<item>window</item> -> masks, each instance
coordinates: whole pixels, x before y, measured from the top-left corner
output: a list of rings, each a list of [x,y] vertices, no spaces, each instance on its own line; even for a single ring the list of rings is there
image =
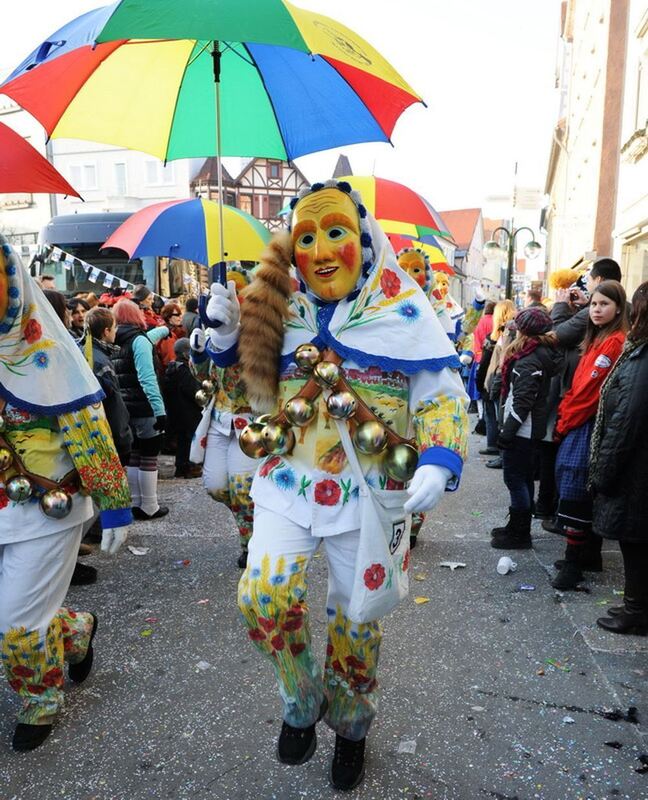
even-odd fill
[[[126,163],[114,163],[114,172],[115,192],[116,196],[121,197],[125,196],[127,192],[126,167]]]
[[[165,166],[162,162],[150,160],[145,162],[145,176],[146,184],[155,186],[160,185],[170,185],[175,183],[175,177],[172,163]]]
[[[268,162],[267,167],[267,174],[268,178],[280,178],[280,173],[281,167],[280,162]]]
[[[240,195],[239,204],[240,202],[240,209],[248,214],[252,214],[252,198],[248,195]]]
[[[278,195],[270,195],[268,199],[269,200],[268,209],[268,217],[272,218],[274,217],[278,217],[281,210],[283,206],[282,197]]]
[[[80,190],[96,189],[97,185],[96,164],[84,164],[82,165],[72,165],[70,168],[70,182],[75,189]]]

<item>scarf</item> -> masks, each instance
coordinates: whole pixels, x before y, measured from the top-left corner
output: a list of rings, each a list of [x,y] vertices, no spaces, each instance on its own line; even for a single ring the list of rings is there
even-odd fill
[[[101,400],[104,394],[78,347],[38,285],[30,277],[19,258],[4,237],[0,233],[0,396],[9,403],[30,413],[54,416],[79,410]]]

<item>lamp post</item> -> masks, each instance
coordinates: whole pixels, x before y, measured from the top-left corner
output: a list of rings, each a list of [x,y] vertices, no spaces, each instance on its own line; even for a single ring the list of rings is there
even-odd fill
[[[486,259],[491,260],[499,259],[507,255],[507,267],[505,289],[505,299],[511,299],[512,291],[512,281],[514,266],[516,243],[516,238],[521,231],[529,231],[531,238],[524,248],[524,255],[530,259],[536,258],[541,249],[541,244],[535,240],[535,233],[530,227],[523,227],[510,229],[500,226],[493,231],[492,238],[485,243],[483,251]],[[495,237],[501,232],[506,235],[505,246],[501,246]]]

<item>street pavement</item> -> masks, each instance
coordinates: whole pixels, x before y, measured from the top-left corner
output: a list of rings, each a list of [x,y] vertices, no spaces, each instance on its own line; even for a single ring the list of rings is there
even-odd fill
[[[474,436],[460,491],[448,495],[427,521],[418,547],[412,553],[410,597],[385,621],[379,677],[382,686],[381,707],[368,741],[367,775],[361,787],[349,796],[362,800],[595,800],[648,798],[648,751],[647,638],[615,636],[596,629],[595,620],[609,604],[617,604],[622,586],[621,559],[615,545],[605,543],[605,574],[593,576],[585,592],[558,594],[550,586],[554,560],[561,555],[563,541],[534,525],[534,550],[512,554],[518,572],[501,577],[494,568],[502,553],[489,548],[489,528],[504,521],[507,501],[500,471],[486,469],[477,451],[484,441]],[[0,800],[317,800],[338,796],[327,783],[334,736],[324,725],[318,725],[318,750],[304,767],[283,767],[275,759],[276,738],[281,724],[280,707],[270,668],[248,641],[235,606],[238,546],[231,517],[204,494],[199,480],[167,480],[160,482],[160,498],[172,511],[163,521],[134,524],[129,544],[149,550],[138,556],[124,548],[115,559],[95,555],[86,560],[101,570],[97,585],[72,588],[67,602],[75,608],[94,610],[99,616],[95,669],[83,687],[69,687],[65,711],[46,745],[31,754],[15,754],[9,749],[16,701],[3,681],[0,687]],[[324,554],[312,561],[310,595],[315,646],[324,653],[326,567]],[[453,570],[441,562],[460,562]]]

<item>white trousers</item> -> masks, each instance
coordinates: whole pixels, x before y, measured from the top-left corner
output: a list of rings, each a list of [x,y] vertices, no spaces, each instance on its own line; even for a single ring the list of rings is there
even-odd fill
[[[217,429],[216,425],[213,420],[209,427],[203,467],[203,483],[208,492],[213,493],[229,489],[229,478],[234,475],[255,474],[259,462],[247,456],[241,449],[236,435],[233,430],[229,435]]]

